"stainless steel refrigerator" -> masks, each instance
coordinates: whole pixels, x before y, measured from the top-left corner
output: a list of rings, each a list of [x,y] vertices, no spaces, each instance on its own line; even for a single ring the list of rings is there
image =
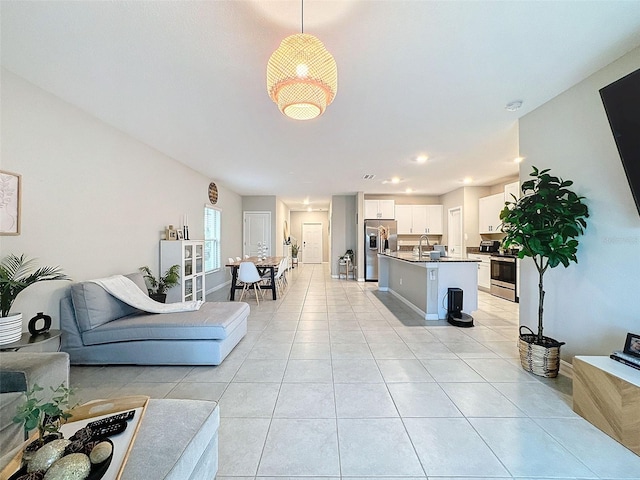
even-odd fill
[[[393,252],[397,251],[397,224],[395,220],[364,220],[365,229],[364,244],[365,258],[365,281],[378,281],[378,261],[377,254],[384,251],[385,246],[380,234],[380,226],[386,227],[388,232],[388,239],[389,249]]]

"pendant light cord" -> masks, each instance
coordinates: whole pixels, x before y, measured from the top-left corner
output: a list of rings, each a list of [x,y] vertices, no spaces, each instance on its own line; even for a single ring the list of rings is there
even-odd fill
[[[301,0],[301,33],[304,33],[304,0]]]

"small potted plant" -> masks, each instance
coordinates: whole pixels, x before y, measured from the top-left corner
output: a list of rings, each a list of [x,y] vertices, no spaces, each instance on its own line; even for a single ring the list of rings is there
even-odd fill
[[[61,437],[59,431],[61,427],[71,416],[69,404],[70,397],[73,392],[70,388],[65,387],[64,383],[55,388],[50,387],[53,393],[51,401],[45,402],[37,397],[38,392],[45,390],[37,384],[34,384],[32,388],[25,393],[26,401],[18,407],[17,413],[13,420],[14,423],[23,424],[26,438],[31,430],[38,429],[38,438],[26,447],[26,452],[34,452],[48,441]]]
[[[548,169],[539,171],[534,165],[531,175],[532,179],[523,183],[521,188],[523,196],[513,202],[507,202],[500,215],[502,222],[502,230],[506,235],[502,241],[503,249],[513,246],[522,248],[518,254],[518,258],[532,257],[538,272],[538,330],[536,335],[526,326],[520,326],[519,348],[521,364],[525,370],[540,376],[549,377],[556,377],[559,370],[559,349],[564,343],[543,335],[543,309],[545,293],[543,285],[544,274],[550,268],[554,268],[561,264],[566,268],[573,262],[577,262],[578,237],[585,232],[588,208],[582,201],[584,197],[579,196],[568,188],[574,183],[551,175]],[[529,333],[523,334],[522,329],[527,329]]]
[[[22,332],[22,313],[16,313],[9,315],[12,306],[18,294],[31,285],[38,282],[53,280],[70,280],[67,276],[61,272],[60,267],[41,267],[34,270],[35,259],[28,259],[24,254],[20,256],[11,254],[4,257],[0,263],[0,325],[11,325],[16,327],[10,332],[15,335],[10,335],[6,332],[5,341],[0,341],[0,344],[7,343],[12,343],[19,340]]]
[[[291,244],[292,254],[292,258],[297,258],[299,250],[299,247],[297,243],[293,243]]]
[[[180,274],[180,265],[172,265],[162,276],[160,276],[157,280],[148,266],[139,267],[139,270],[144,274],[144,278],[146,282],[150,298],[158,302],[165,303],[167,290],[179,284]]]

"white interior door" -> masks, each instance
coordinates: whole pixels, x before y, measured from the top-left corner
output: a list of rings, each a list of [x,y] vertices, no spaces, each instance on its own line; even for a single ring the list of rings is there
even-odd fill
[[[452,257],[456,257],[460,258],[463,257],[463,236],[462,213],[462,207],[456,207],[448,210],[448,255]]]
[[[322,235],[322,223],[304,223],[302,231],[302,263],[322,263],[322,252],[323,248]]]
[[[243,243],[243,255],[256,256],[262,253],[261,248],[263,245],[267,245],[267,255],[271,256],[271,247],[270,243],[271,233],[271,212],[244,212]]]

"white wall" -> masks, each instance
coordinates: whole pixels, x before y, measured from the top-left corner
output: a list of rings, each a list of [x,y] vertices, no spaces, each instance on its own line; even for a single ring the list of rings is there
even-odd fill
[[[599,94],[599,89],[640,67],[640,47],[520,119],[520,153],[525,159],[520,168],[521,181],[528,179],[532,164],[540,168],[551,168],[551,173],[574,182],[573,189],[585,198],[590,210],[586,235],[581,237],[577,263],[566,269],[560,266],[545,274],[545,335],[566,342],[561,354],[566,361],[579,354],[607,355],[613,350],[623,348],[626,332],[640,333],[640,222]],[[537,273],[530,259],[522,261],[520,323],[537,326]]]
[[[284,227],[285,221],[289,227],[290,225],[290,212],[288,207],[281,199],[276,199],[276,221],[275,228],[276,232],[275,239],[275,254],[278,256],[283,256],[283,245],[286,240],[285,236]]]
[[[464,207],[464,216],[465,250],[469,247],[479,247],[481,241],[483,236],[479,234],[479,202],[480,198],[491,195],[491,187],[464,187],[464,194],[465,198]],[[505,235],[500,235],[495,238],[491,235],[486,239],[498,239]],[[502,185],[498,191],[505,191]]]
[[[448,245],[448,210],[459,206],[463,208],[463,221],[468,214],[464,206],[464,188],[460,188],[441,196],[440,199],[443,205],[443,235],[441,241],[442,245]]]
[[[292,241],[295,237],[300,247],[300,252],[298,256],[301,262],[305,262],[302,253],[302,225],[305,223],[322,223],[323,228],[322,231],[323,250],[322,259],[323,262],[329,262],[329,256],[330,247],[329,238],[329,216],[327,211],[306,212],[302,211],[292,211],[290,214],[290,225]]]
[[[167,224],[179,225],[183,214],[188,214],[191,239],[203,237],[203,207],[208,202],[207,189],[211,180],[7,71],[2,69],[1,89],[2,113],[1,149],[2,169],[22,174],[22,234],[14,237],[1,237],[1,256],[11,253],[37,257],[40,265],[59,265],[75,281],[134,271],[147,264],[157,273],[159,266],[159,242]],[[69,286],[65,281],[62,286],[47,282],[26,289],[17,299],[13,311],[22,311],[25,322],[39,310],[50,314],[57,326],[59,289]],[[227,256],[226,250],[241,239],[241,222],[240,197],[220,184],[218,206],[222,208],[223,258]],[[225,281],[225,272],[212,276],[213,281]]]
[[[272,195],[268,196],[242,196],[242,208],[243,212],[271,212],[271,231],[269,243],[270,250],[272,255],[276,255],[277,241],[281,236],[279,232],[282,231],[276,225],[277,218],[276,197]],[[240,243],[242,253],[244,254],[244,249]]]
[[[331,240],[330,261],[331,275],[337,278],[339,270],[339,257],[343,255],[349,248],[357,254],[358,247],[357,243],[356,220],[356,195],[333,195],[331,203],[331,227],[330,240]]]

